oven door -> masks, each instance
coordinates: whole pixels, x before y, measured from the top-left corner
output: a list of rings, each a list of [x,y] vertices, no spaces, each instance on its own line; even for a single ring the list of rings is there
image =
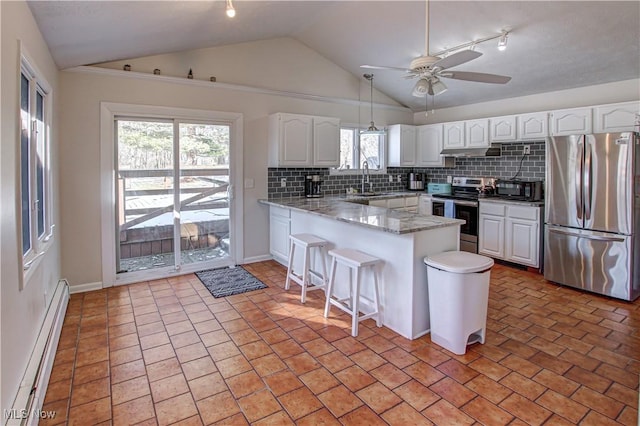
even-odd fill
[[[470,201],[455,200],[455,217],[465,221],[465,224],[461,225],[460,250],[477,253],[478,227],[478,202]],[[444,216],[444,201],[440,199],[432,198],[433,202],[433,215],[440,216]]]

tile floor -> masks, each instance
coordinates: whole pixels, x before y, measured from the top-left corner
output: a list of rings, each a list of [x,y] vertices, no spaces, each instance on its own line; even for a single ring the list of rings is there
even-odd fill
[[[285,269],[272,261],[246,266],[270,288],[215,300],[193,275],[73,295],[69,305],[43,409],[57,411],[56,418],[43,424],[67,423],[74,425],[105,424],[226,424],[375,425],[462,424],[510,425],[529,424],[636,425],[638,420],[638,379],[640,371],[640,301],[627,303],[555,286],[536,274],[496,264],[492,272],[486,345],[474,344],[464,356],[457,356],[431,343],[428,336],[410,342],[386,328],[377,328],[371,319],[362,324],[358,338],[350,337],[348,317],[334,309],[329,320],[322,318],[323,292],[310,292],[305,306],[299,304],[299,287],[283,291]]]

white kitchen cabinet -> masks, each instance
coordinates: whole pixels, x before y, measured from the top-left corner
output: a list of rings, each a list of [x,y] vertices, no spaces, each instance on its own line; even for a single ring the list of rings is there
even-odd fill
[[[416,166],[416,126],[399,124],[389,126],[387,131],[388,135],[388,166],[397,167]]]
[[[563,136],[577,134],[588,134],[592,133],[592,108],[575,108],[573,109],[558,110],[550,112],[551,132],[552,136]]]
[[[477,120],[469,120],[465,121],[465,146],[471,148],[478,148],[487,147],[490,145],[489,136],[489,123],[488,119],[479,119]]]
[[[276,113],[269,116],[269,167],[339,167],[340,120],[336,118],[283,113]]]
[[[479,210],[479,225],[478,248],[478,253],[502,259],[505,257],[504,241],[505,215],[506,206],[502,204],[486,203],[481,203]]]
[[[479,253],[511,262],[533,267],[540,268],[540,263],[541,206],[521,205],[510,203],[488,202],[481,202],[479,217]]]
[[[289,249],[290,221],[290,210],[274,206],[270,206],[270,252],[274,259],[280,263],[286,266],[288,261]]]
[[[637,125],[640,121],[640,102],[630,102],[597,106],[593,108],[594,129],[594,133],[621,132],[634,131]]]
[[[443,148],[443,124],[434,124],[432,125],[423,125],[417,127],[416,138],[416,146],[417,156],[416,167],[451,167],[455,166],[455,159],[451,157],[442,157],[440,154]]]
[[[464,120],[459,122],[451,122],[443,124],[443,147],[446,149],[456,149],[465,147],[465,124]]]
[[[490,145],[489,138],[489,123],[488,119],[481,119],[477,120],[470,120],[457,122],[443,123],[443,147],[446,149],[475,148],[487,147]]]
[[[517,140],[517,120],[515,115],[509,115],[511,116],[495,117],[489,119],[490,132],[490,142],[513,142]]]
[[[521,114],[517,116],[517,136],[518,140],[540,140],[549,136],[548,124],[549,118],[547,112],[536,112],[538,113]]]
[[[320,167],[332,167],[340,165],[340,143],[340,121],[338,118],[326,117],[313,117],[313,165]]]
[[[418,213],[422,215],[432,215],[433,213],[433,204],[431,196],[432,195],[422,194],[419,198]]]
[[[398,197],[382,199],[375,199],[369,200],[368,205],[371,206],[388,208],[417,213],[418,211],[418,196]]]

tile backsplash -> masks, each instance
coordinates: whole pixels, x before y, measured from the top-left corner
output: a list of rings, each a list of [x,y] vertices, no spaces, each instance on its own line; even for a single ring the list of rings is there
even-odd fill
[[[406,189],[407,173],[414,172],[423,173],[426,177],[426,182],[443,183],[447,181],[447,176],[488,176],[505,179],[515,178],[522,180],[545,180],[545,144],[543,140],[533,142],[502,144],[500,157],[489,157],[457,158],[455,167],[449,168],[409,168],[387,167],[387,174],[370,175],[373,191],[379,192],[401,191]],[[304,181],[306,175],[321,175],[323,195],[335,195],[344,194],[347,188],[352,187],[360,190],[362,179],[362,175],[330,175],[328,168],[268,168],[268,197],[295,197],[304,195]],[[522,154],[524,145],[529,145],[531,153],[523,158]],[[282,188],[281,183],[282,178],[286,179],[286,186]],[[401,178],[401,182],[397,182],[398,174]],[[391,176],[394,182],[389,182]]]

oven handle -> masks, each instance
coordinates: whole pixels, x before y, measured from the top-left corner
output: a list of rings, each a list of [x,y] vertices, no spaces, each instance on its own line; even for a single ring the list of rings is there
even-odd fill
[[[451,201],[456,205],[467,206],[474,207],[478,207],[478,202],[470,201],[457,200],[443,199],[432,197],[432,201],[440,202]]]

